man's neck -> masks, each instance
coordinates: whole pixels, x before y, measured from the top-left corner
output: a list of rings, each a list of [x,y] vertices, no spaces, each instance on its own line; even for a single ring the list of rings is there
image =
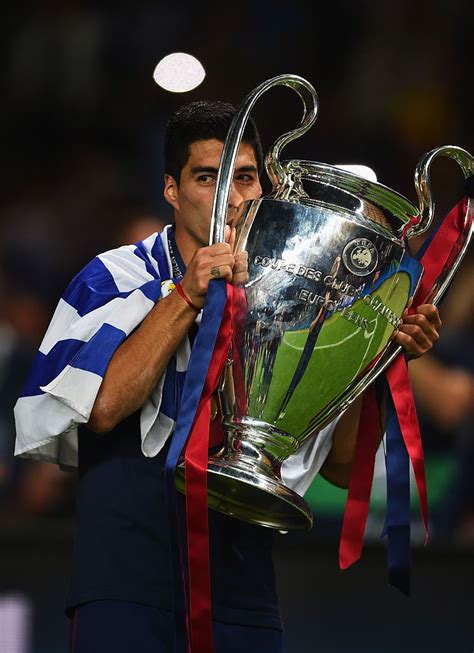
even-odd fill
[[[171,228],[168,233],[168,248],[171,262],[172,266],[172,274],[173,278],[182,278],[186,271],[186,266],[181,256],[178,246],[176,242],[175,233],[176,226],[174,222]]]
[[[176,244],[179,250],[179,253],[184,263],[187,267],[197,249],[203,245],[197,242],[187,231],[180,227],[178,223],[176,223],[175,232],[175,238]]]

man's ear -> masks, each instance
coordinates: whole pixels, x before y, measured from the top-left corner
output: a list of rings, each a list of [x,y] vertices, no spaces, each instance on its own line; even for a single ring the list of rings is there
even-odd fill
[[[178,185],[173,176],[165,173],[164,180],[164,190],[163,192],[165,200],[172,205],[175,210],[179,210],[178,193]]]

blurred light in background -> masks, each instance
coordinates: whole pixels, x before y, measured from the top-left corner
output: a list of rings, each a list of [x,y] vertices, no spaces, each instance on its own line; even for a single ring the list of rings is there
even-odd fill
[[[31,649],[32,619],[32,609],[31,602],[29,598],[20,593],[12,593],[0,595],[0,651],[3,653],[30,653]]]
[[[373,182],[377,182],[377,177],[375,171],[369,167],[364,165],[352,164],[337,164],[336,167],[342,169],[366,179]]]
[[[186,53],[177,52],[168,55],[159,61],[155,69],[153,76],[156,83],[166,90],[177,93],[186,92],[192,90],[201,84],[205,77],[206,73],[200,61],[193,56]]]

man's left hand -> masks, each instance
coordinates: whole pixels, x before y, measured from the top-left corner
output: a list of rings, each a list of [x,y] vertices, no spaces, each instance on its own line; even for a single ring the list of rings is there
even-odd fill
[[[402,316],[403,323],[395,334],[393,338],[396,343],[402,346],[411,358],[417,358],[430,350],[439,338],[439,331],[442,325],[437,307],[432,304],[421,304],[415,313],[408,315],[408,308]]]

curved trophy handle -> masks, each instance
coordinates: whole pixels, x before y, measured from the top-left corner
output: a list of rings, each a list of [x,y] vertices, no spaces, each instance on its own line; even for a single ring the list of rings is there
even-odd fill
[[[224,241],[225,228],[227,217],[228,203],[236,157],[250,113],[256,102],[266,91],[273,87],[282,85],[292,88],[300,97],[304,106],[304,112],[299,127],[281,136],[275,143],[266,159],[265,163],[270,179],[275,178],[280,185],[285,183],[287,176],[280,163],[279,156],[280,152],[285,145],[305,133],[315,123],[318,107],[318,98],[315,90],[309,82],[299,76],[287,74],[275,77],[264,82],[250,93],[243,101],[233,119],[223,149],[217,179],[212,212],[210,235],[210,244]]]
[[[430,226],[434,217],[435,205],[432,199],[432,192],[429,172],[431,164],[436,157],[445,156],[454,159],[460,166],[466,180],[474,174],[474,157],[465,150],[456,146],[443,146],[427,153],[420,159],[415,172],[415,185],[420,205],[420,221],[408,231],[407,237],[412,238],[424,233]],[[440,301],[459,266],[465,254],[473,234],[474,204],[473,199],[468,197],[462,229],[458,239],[454,245],[444,268],[426,299],[427,302],[436,304]]]
[[[415,172],[415,178],[414,182],[419,201],[420,213],[420,220],[406,234],[410,238],[423,234],[430,226],[434,216],[435,208],[435,204],[432,198],[432,191],[430,177],[430,166],[435,158],[442,156],[454,159],[459,165],[463,171],[465,179],[474,174],[474,158],[465,150],[456,146],[442,146],[427,153],[419,160]]]

